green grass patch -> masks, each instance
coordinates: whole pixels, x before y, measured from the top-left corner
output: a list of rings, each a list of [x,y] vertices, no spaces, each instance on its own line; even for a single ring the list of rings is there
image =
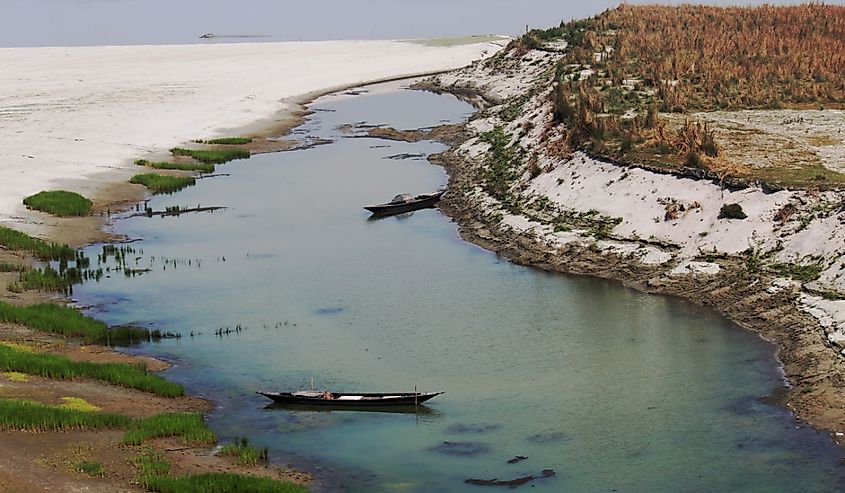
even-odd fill
[[[234,443],[226,445],[221,449],[220,456],[236,457],[238,463],[242,465],[255,465],[261,462],[267,462],[269,454],[267,447],[261,450],[249,445],[248,437],[236,438]]]
[[[37,431],[44,430],[99,429],[113,429],[126,427],[131,422],[130,418],[112,413],[88,412],[65,408],[60,406],[49,406],[29,401],[14,399],[0,399],[0,428],[4,429]]]
[[[70,380],[80,378],[92,379],[120,386],[136,389],[166,397],[176,397],[184,395],[184,390],[182,386],[158,376],[150,374],[138,365],[133,365],[121,363],[110,363],[76,362],[64,356],[42,353],[27,352],[4,344],[0,344],[0,372],[16,372],[56,379]]]
[[[19,306],[0,301],[0,321],[19,324],[38,331],[69,337],[78,337],[89,343],[98,343],[120,345],[129,345],[140,342],[155,341],[165,338],[173,338],[179,335],[131,326],[122,326],[109,328],[105,323],[85,315],[75,308],[52,303],[44,303],[25,306]]]
[[[74,308],[52,303],[45,303],[26,306],[18,306],[0,301],[0,321],[20,324],[39,331],[67,336],[80,337],[89,342],[105,339],[109,327],[104,323],[84,315]]]
[[[166,460],[161,452],[150,448],[138,456],[135,463],[139,474],[139,479],[143,482],[145,478],[160,476],[166,476],[170,470],[170,463]]]
[[[93,204],[92,201],[77,193],[63,190],[56,190],[52,191],[43,191],[23,199],[23,204],[30,209],[38,210],[62,217],[71,216],[84,216],[88,215]]]
[[[187,187],[195,185],[196,181],[194,177],[160,175],[153,173],[146,173],[133,176],[129,181],[134,184],[140,184],[145,186],[154,193],[172,193],[178,191]]]
[[[194,172],[211,173],[215,171],[215,167],[213,163],[187,163],[165,162],[153,162],[143,159],[135,160],[135,165],[150,167],[155,169],[174,170],[178,170]]]
[[[50,243],[4,226],[0,226],[0,244],[10,250],[24,251],[32,254],[43,260],[72,260],[76,258],[76,251],[66,245],[58,245],[54,243]]]
[[[205,140],[200,139],[193,141],[201,144],[220,145],[241,145],[251,143],[254,139],[247,137],[224,137],[220,138]]]
[[[128,445],[140,445],[146,440],[161,437],[168,437],[179,436],[187,445],[213,445],[216,441],[216,435],[208,428],[201,413],[164,413],[135,421],[122,439],[122,443]]]
[[[92,477],[101,477],[105,475],[105,470],[100,462],[88,461],[84,461],[78,463],[74,465],[74,471],[86,474]]]
[[[244,492],[257,493],[307,493],[308,490],[301,486],[292,483],[266,478],[225,473],[207,473],[196,475],[174,477],[160,476],[150,476],[142,479],[142,483],[150,491],[162,493],[240,493]]]
[[[209,150],[200,150],[181,148],[171,148],[170,151],[174,156],[188,156],[201,162],[206,163],[220,164],[237,159],[243,159],[251,157],[248,150],[239,148],[233,149]]]

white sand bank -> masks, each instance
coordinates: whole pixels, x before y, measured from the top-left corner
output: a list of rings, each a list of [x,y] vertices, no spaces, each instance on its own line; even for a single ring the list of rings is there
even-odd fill
[[[571,244],[659,268],[667,279],[689,276],[716,277],[724,271],[716,260],[721,256],[748,257],[748,269],[762,269],[778,277],[770,288],[770,294],[782,289],[805,289],[795,305],[816,318],[830,340],[845,357],[845,287],[845,191],[782,190],[772,194],[755,185],[734,191],[711,181],[686,178],[593,159],[581,152],[570,153],[558,140],[566,137],[553,122],[547,89],[525,99],[515,117],[507,120],[508,108],[532,87],[545,70],[551,70],[561,55],[537,50],[522,55],[507,54],[492,64],[480,64],[436,77],[443,87],[476,88],[488,95],[488,101],[501,100],[468,127],[479,134],[456,149],[460,156],[483,172],[490,171],[486,158],[491,147],[480,135],[500,126],[525,159],[508,192],[520,202],[519,213],[494,198],[477,182],[466,198],[488,220],[487,230],[518,231],[538,243],[565,253]],[[822,164],[840,169],[842,113],[838,110],[720,112],[721,120],[765,130],[765,137],[782,135],[801,143],[808,165]],[[601,217],[618,221],[603,237],[590,231],[598,222],[569,219],[580,217]],[[720,218],[723,205],[738,204],[747,217],[739,219]]]
[[[445,46],[434,46],[402,41],[351,41],[194,45],[0,49],[0,134],[5,138],[0,150],[0,223],[43,234],[38,213],[28,213],[21,203],[24,197],[42,190],[66,188],[91,196],[107,183],[122,180],[139,169],[131,161],[150,152],[159,152],[189,140],[224,135],[260,121],[268,123],[280,118],[280,112],[295,107],[291,97],[378,80],[427,73],[463,66],[476,59],[494,54],[507,40]]]

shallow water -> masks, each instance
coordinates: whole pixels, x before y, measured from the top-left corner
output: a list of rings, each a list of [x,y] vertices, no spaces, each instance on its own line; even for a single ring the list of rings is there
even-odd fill
[[[450,97],[418,92],[369,89],[366,94],[325,97],[312,106],[318,110],[298,132],[335,139],[335,143],[306,150],[257,156],[218,167],[227,176],[206,179],[177,195],[154,198],[151,207],[222,205],[222,212],[165,218],[133,218],[118,222],[117,231],[140,239],[135,267],[151,267],[153,271],[130,279],[120,274],[75,289],[81,304],[96,306],[92,314],[111,323],[147,323],[186,336],[142,347],[141,351],[179,361],[167,375],[219,404],[209,422],[223,438],[246,435],[278,457],[301,467],[317,467],[321,491],[475,492],[479,487],[464,484],[466,478],[509,479],[554,469],[558,476],[534,481],[533,491],[703,492],[708,491],[841,491],[845,484],[840,452],[825,435],[796,425],[788,412],[759,400],[783,384],[772,346],[707,309],[675,299],[640,294],[609,281],[554,275],[512,264],[459,238],[454,224],[434,209],[370,222],[361,205],[389,200],[395,194],[428,192],[445,185],[445,172],[422,159],[385,159],[389,156],[437,152],[444,147],[433,143],[411,144],[345,136],[336,127],[353,121],[413,128],[466,118],[473,109]],[[321,389],[382,391],[445,390],[420,414],[319,412],[273,409],[254,391],[305,388],[312,378]],[[217,328],[244,328],[228,337],[212,335]],[[506,462],[518,454],[529,458],[514,465]]]

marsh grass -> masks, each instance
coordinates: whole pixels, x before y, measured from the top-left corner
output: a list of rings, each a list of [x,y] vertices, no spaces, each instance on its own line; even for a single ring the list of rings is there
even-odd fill
[[[43,191],[27,197],[23,199],[23,204],[30,209],[38,210],[62,217],[71,216],[84,216],[88,215],[93,204],[92,201],[77,193],[63,190],[55,190],[53,191]]]
[[[140,184],[145,186],[154,193],[172,193],[178,191],[187,187],[195,185],[196,181],[194,177],[177,176],[161,175],[153,173],[146,173],[133,176],[129,181],[134,184]]]
[[[50,406],[28,401],[16,399],[0,399],[0,428],[4,429],[37,431],[44,430],[102,429],[113,429],[126,427],[131,422],[130,418],[112,413],[88,412],[65,408],[58,406]]]
[[[135,464],[138,470],[139,477],[143,483],[145,478],[149,478],[159,476],[166,476],[170,470],[170,463],[166,460],[161,452],[150,448],[149,448],[136,458]]]
[[[210,173],[215,172],[215,167],[213,163],[187,163],[165,162],[153,162],[142,159],[134,161],[136,165],[148,167],[156,169],[189,171],[193,172]]]
[[[0,262],[0,272],[23,272],[29,269],[26,266],[22,265],[9,263],[5,262]]]
[[[70,380],[81,378],[86,378],[143,391],[166,397],[176,397],[184,395],[184,390],[182,386],[176,383],[168,381],[161,377],[147,373],[140,365],[132,365],[121,363],[97,363],[81,361],[73,361],[66,357],[52,354],[27,352],[0,343],[0,372],[17,372],[55,379]]]
[[[247,137],[225,137],[219,138],[206,140],[200,139],[195,140],[194,142],[202,144],[219,145],[241,145],[251,143],[254,139]]]
[[[30,253],[43,260],[72,260],[76,258],[76,251],[66,245],[60,245],[53,243],[46,242],[10,228],[0,226],[0,244],[10,250],[23,251]]]
[[[266,478],[228,473],[208,473],[204,474],[174,477],[160,476],[151,476],[141,479],[147,490],[162,493],[238,493],[244,492],[257,493],[306,493],[308,490],[301,486],[288,482]]]
[[[260,450],[249,445],[248,437],[235,438],[234,443],[223,446],[220,452],[221,456],[235,457],[240,465],[255,465],[261,462],[267,462],[269,455],[268,449],[266,448]]]
[[[104,339],[108,331],[108,326],[104,323],[84,315],[74,308],[51,303],[44,303],[25,306],[19,306],[0,301],[0,321],[18,324],[40,331],[67,336],[79,337],[88,342]]]
[[[171,148],[170,151],[174,156],[188,156],[198,161],[205,163],[220,164],[234,160],[249,158],[251,153],[248,150],[240,148],[215,150],[200,150],[181,148]]]
[[[0,321],[19,324],[38,331],[69,337],[78,337],[89,343],[97,343],[115,345],[129,345],[141,342],[155,341],[165,338],[177,338],[179,334],[174,334],[157,330],[150,330],[133,326],[120,326],[109,328],[105,323],[84,315],[77,309],[62,305],[50,303],[44,303],[25,306],[19,306],[0,301]]]
[[[63,272],[58,271],[49,266],[46,267],[21,271],[18,280],[9,284],[9,290],[13,292],[21,292],[27,290],[35,290],[59,292],[66,294],[71,294],[73,285],[82,282],[82,277],[80,271],[75,268],[68,269]]]
[[[138,420],[133,423],[122,439],[122,444],[129,445],[140,445],[145,441],[154,438],[179,436],[186,445],[213,445],[216,441],[216,435],[208,428],[201,413],[165,413]]]

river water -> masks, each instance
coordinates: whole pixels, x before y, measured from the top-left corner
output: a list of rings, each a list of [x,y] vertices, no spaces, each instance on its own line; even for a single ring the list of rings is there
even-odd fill
[[[117,274],[76,288],[75,295],[97,317],[111,323],[138,323],[181,333],[184,337],[143,346],[137,350],[178,362],[166,375],[218,404],[209,422],[223,439],[246,435],[277,459],[318,472],[318,491],[476,492],[466,478],[510,479],[553,469],[557,476],[532,481],[533,491],[556,492],[842,491],[845,485],[842,454],[825,435],[798,425],[785,410],[760,400],[783,384],[772,346],[707,309],[675,299],[641,294],[609,281],[554,275],[513,264],[458,238],[455,224],[434,209],[372,222],[361,205],[386,201],[399,192],[421,193],[445,186],[446,174],[422,157],[444,147],[430,142],[412,144],[349,136],[337,128],[348,123],[386,124],[408,129],[467,119],[473,108],[453,98],[383,86],[321,98],[311,107],[317,111],[295,133],[334,141],[311,149],[256,156],[217,167],[221,173],[175,195],[154,197],[149,206],[226,206],[221,212],[164,218],[139,217],[118,221],[116,231],[140,240],[130,266],[152,270],[135,278]],[[422,413],[315,412],[269,408],[257,391],[309,387],[312,377],[317,387],[341,391],[445,391]],[[217,337],[215,330],[241,327],[240,331]],[[528,458],[513,465],[506,462],[519,454]]]

